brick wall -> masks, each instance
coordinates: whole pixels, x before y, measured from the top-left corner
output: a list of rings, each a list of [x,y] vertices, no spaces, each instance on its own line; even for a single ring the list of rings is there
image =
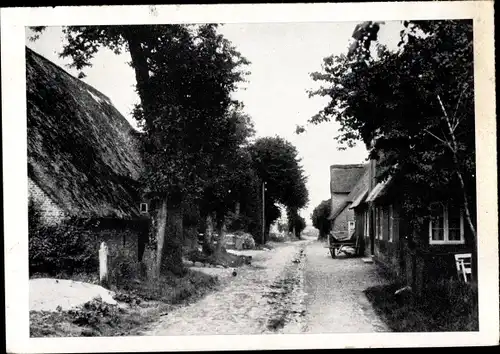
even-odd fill
[[[147,252],[151,252],[151,250],[146,250],[146,246],[144,236],[141,231],[128,229],[107,229],[97,232],[94,247],[97,253],[102,242],[106,242],[109,252],[109,268],[110,278],[112,282],[116,281],[119,276],[127,277],[126,272],[131,272],[130,276],[137,275],[141,272],[141,260],[146,269],[142,271],[149,273],[151,268],[153,267],[151,255],[146,255]],[[143,243],[142,257],[139,260],[139,243]]]
[[[339,235],[340,238],[348,237],[348,222],[350,221],[354,221],[354,212],[353,210],[346,207],[337,217],[334,221],[332,227],[332,232]]]
[[[28,185],[29,199],[33,201],[35,207],[40,213],[41,221],[46,225],[55,225],[59,224],[64,221],[67,217],[66,213],[50,199],[46,193],[33,181],[28,177]]]

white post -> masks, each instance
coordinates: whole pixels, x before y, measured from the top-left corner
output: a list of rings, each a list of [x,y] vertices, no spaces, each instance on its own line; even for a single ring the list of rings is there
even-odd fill
[[[102,242],[100,246],[99,252],[99,256],[100,278],[100,283],[105,286],[108,286],[108,254],[108,247],[106,243]]]

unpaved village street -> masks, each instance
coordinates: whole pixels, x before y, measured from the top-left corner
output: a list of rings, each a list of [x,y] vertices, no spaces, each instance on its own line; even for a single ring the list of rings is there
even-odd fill
[[[306,250],[305,285],[307,309],[305,319],[306,324],[305,333],[337,333],[341,332],[362,333],[389,331],[384,323],[379,319],[362,290],[380,284],[385,281],[376,271],[376,265],[364,263],[361,258],[350,258],[341,255],[334,259],[330,257],[328,248],[324,248],[320,242],[313,242]]]
[[[207,272],[221,272],[223,285],[222,289],[207,296],[196,303],[177,309],[168,314],[142,334],[158,336],[169,335],[253,334],[282,333],[374,332],[388,330],[373,311],[363,292],[365,288],[383,282],[376,274],[373,264],[366,264],[359,258],[342,258],[332,259],[321,243],[312,239],[284,243],[269,251],[240,251],[253,256],[252,265],[237,269],[237,275],[233,277],[230,271],[213,268],[205,268]]]

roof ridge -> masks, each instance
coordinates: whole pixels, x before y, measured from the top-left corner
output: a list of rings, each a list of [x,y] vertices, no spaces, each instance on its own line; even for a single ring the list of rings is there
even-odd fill
[[[363,164],[336,164],[330,165],[330,168],[363,168],[367,166],[367,163]]]
[[[53,62],[39,53],[25,45],[25,49],[31,53],[31,55],[34,55],[47,62],[49,65],[54,66],[65,74],[69,76],[72,80],[76,80],[86,88],[91,90],[100,95],[114,106],[111,102],[110,98],[105,94],[96,88],[79,78],[75,76],[70,73],[63,67]]]

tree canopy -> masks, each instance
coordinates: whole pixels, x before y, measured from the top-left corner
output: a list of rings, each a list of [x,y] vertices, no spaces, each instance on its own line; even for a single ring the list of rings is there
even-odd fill
[[[323,200],[323,201],[315,207],[311,216],[312,223],[315,228],[319,230],[319,239],[324,239],[329,232],[331,228],[331,222],[328,218],[331,212],[331,203],[330,199]]]
[[[471,21],[405,21],[398,50],[390,51],[381,45],[375,49],[379,24],[367,23],[358,26],[355,31],[356,42],[346,54],[324,58],[323,71],[311,74],[313,80],[323,82],[323,87],[309,93],[313,96],[330,97],[330,102],[309,121],[314,124],[335,120],[342,125],[337,140],[345,146],[351,146],[362,140],[370,151],[370,156],[378,160],[378,179],[383,180],[391,176],[396,176],[404,187],[403,207],[417,226],[429,213],[429,204],[435,200],[458,199],[467,206],[473,196],[475,182],[473,56]]]
[[[266,226],[268,226],[280,217],[280,212],[276,204],[280,204],[284,206],[288,209],[296,211],[306,206],[308,202],[308,191],[306,185],[307,178],[304,173],[298,153],[294,145],[279,136],[273,137],[265,137],[257,139],[249,148],[253,163],[253,167],[260,181],[265,182],[266,214]]]

